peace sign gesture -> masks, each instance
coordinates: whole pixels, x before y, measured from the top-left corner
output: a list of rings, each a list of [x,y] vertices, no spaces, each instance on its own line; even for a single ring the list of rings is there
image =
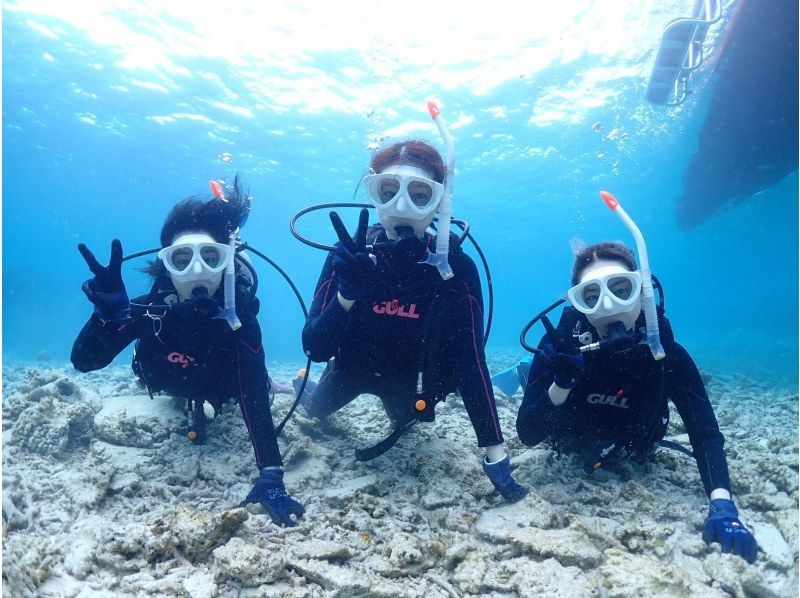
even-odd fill
[[[80,243],[77,248],[94,276],[82,284],[82,289],[102,319],[107,320],[117,320],[126,317],[130,311],[130,305],[121,274],[121,266],[123,253],[121,243],[118,239],[113,239],[111,246],[111,254],[108,266],[102,266],[85,244]]]
[[[340,218],[336,212],[330,212],[330,219],[339,239],[335,246],[332,262],[338,282],[338,292],[343,300],[352,301],[361,297],[368,288],[372,276],[375,270],[375,264],[367,253],[366,242],[366,235],[368,224],[368,209],[362,209],[359,218],[359,223],[354,236],[350,236]]]
[[[329,214],[332,224],[342,245],[352,254],[366,253],[366,234],[368,226],[368,209],[362,208],[359,215],[359,222],[354,237],[351,238],[337,212],[331,211]]]

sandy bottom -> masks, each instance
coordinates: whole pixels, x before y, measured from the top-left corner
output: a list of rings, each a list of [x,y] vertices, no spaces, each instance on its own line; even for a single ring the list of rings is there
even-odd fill
[[[736,376],[712,376],[708,388],[723,430],[737,504],[764,549],[754,566],[704,543],[700,535],[707,508],[696,465],[681,454],[661,450],[653,463],[642,466],[629,463],[587,477],[574,457],[560,457],[547,447],[526,450],[513,433],[517,404],[498,395],[498,405],[517,479],[532,489],[527,499],[506,507],[482,472],[479,452],[464,408],[455,396],[439,407],[436,423],[417,426],[388,453],[369,463],[357,463],[352,448],[373,444],[389,431],[377,399],[364,396],[322,424],[298,414],[281,437],[288,490],[306,506],[307,514],[296,528],[277,528],[258,507],[236,508],[258,475],[239,407],[232,407],[211,423],[209,445],[195,448],[184,436],[185,418],[168,397],[147,398],[127,368],[117,367],[84,376],[67,367],[39,363],[3,365],[3,595],[12,596],[178,595],[183,596],[474,596],[539,595],[562,596],[797,596],[798,590],[798,402],[795,390],[779,391]],[[674,414],[668,438],[689,443],[679,417]],[[296,365],[271,364],[274,379],[289,380]],[[278,395],[273,410],[278,421],[289,408],[290,396]],[[503,355],[490,359],[490,370],[508,365]]]

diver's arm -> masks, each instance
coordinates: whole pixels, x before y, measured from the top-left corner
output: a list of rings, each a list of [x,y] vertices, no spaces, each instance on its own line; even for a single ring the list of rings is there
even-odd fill
[[[303,349],[313,362],[324,362],[335,356],[338,350],[340,338],[345,329],[348,317],[347,311],[337,298],[337,289],[338,285],[335,271],[332,264],[332,253],[327,258],[321,273],[306,323],[303,329],[302,335]]]
[[[545,361],[536,355],[533,359],[528,379],[528,383],[524,391],[524,397],[519,410],[516,423],[517,432],[520,439],[525,445],[534,446],[538,444],[551,434],[559,417],[559,412],[563,410],[562,405],[554,405],[548,393],[548,388],[551,384],[553,375]]]
[[[519,410],[516,424],[518,436],[523,443],[529,446],[535,446],[550,435],[563,417],[565,404],[571,389],[559,387],[554,383],[555,375],[552,367],[553,361],[538,353],[533,358],[522,403]],[[574,311],[566,307],[562,312],[556,330],[559,337],[558,343],[573,342],[571,332],[575,325]],[[538,343],[538,349],[542,353],[544,345],[555,343],[546,333]]]
[[[716,498],[730,498],[730,483],[726,457],[723,449],[724,437],[720,430],[697,367],[685,349],[677,343],[673,342],[666,348],[667,354],[665,369],[666,394],[673,402],[677,408],[688,434],[706,493]]]
[[[242,318],[242,327],[235,332],[235,363],[236,375],[235,386],[240,399],[240,406],[254,450],[257,465],[260,470],[266,467],[281,467],[282,463],[269,404],[270,384],[266,367],[260,327],[255,316],[250,314]]]
[[[135,316],[131,316],[120,322],[103,322],[95,312],[81,330],[73,345],[71,353],[71,361],[76,370],[83,372],[89,372],[103,368],[110,364],[117,355],[139,336],[138,329],[142,322]]]

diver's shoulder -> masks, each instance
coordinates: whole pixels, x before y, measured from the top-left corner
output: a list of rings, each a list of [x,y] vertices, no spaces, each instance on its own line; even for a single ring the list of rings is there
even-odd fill
[[[477,271],[477,267],[474,260],[459,247],[455,250],[452,249],[448,255],[448,262],[455,275],[474,275]]]

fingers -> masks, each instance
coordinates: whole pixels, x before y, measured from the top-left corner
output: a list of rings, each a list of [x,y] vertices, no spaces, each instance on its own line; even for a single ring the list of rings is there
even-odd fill
[[[293,527],[297,525],[291,518],[290,513],[287,509],[278,507],[279,508],[274,508],[265,501],[261,503],[275,524],[282,527]]]
[[[733,545],[733,539],[731,533],[727,533],[723,530],[721,534],[719,534],[720,537],[718,538],[721,545],[722,551],[724,553],[730,553]]]
[[[111,244],[111,255],[109,263],[109,268],[114,269],[119,269],[122,261],[123,253],[120,239],[114,239]]]
[[[111,255],[108,268],[110,280],[115,287],[123,287],[121,272],[121,268],[123,253],[121,243],[119,239],[113,239],[111,247]]]
[[[302,517],[304,515],[305,511],[304,507],[298,502],[294,500],[291,500],[290,507],[290,514],[293,514],[298,517]]]
[[[758,545],[754,538],[750,536],[750,540],[746,548],[746,553],[744,556],[747,562],[752,564],[756,560],[758,551]]]
[[[344,244],[340,242],[337,244],[335,253],[334,253],[332,262],[335,268],[346,264],[351,265],[355,264],[356,258]]]
[[[357,227],[354,239],[356,250],[360,252],[365,250],[366,246],[366,236],[368,225],[368,218],[369,216],[367,208],[362,208],[360,212],[358,227]]]
[[[329,214],[330,219],[336,233],[341,243],[349,249],[352,245],[353,241],[346,229],[339,215],[335,211],[331,211]]]
[[[86,280],[82,285],[82,290],[88,298],[91,303],[95,295],[95,293],[91,285],[91,280]]]
[[[742,538],[740,534],[734,533],[731,538],[729,549],[732,554],[738,555],[744,557],[745,549],[744,542],[745,538]]]
[[[375,264],[372,260],[367,254],[363,253],[359,253],[355,255],[355,262],[359,268],[362,272],[367,273],[375,269]]]
[[[91,272],[96,275],[102,274],[105,269],[97,260],[94,255],[84,243],[78,244],[78,249],[81,255],[87,264]]]
[[[706,523],[703,530],[702,537],[703,541],[709,544],[715,541],[715,532],[713,526]]]

